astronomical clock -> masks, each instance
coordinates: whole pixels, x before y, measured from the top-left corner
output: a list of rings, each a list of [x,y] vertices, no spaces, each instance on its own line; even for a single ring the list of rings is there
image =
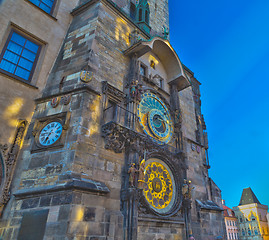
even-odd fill
[[[178,177],[174,170],[175,169],[169,159],[161,158],[153,156],[146,160],[143,192],[147,205],[154,214],[160,216],[168,216],[172,214],[179,205],[179,184]],[[173,122],[168,108],[165,104],[159,97],[152,93],[147,92],[142,95],[137,111],[139,122],[145,134],[146,134],[156,143],[161,146],[170,143],[173,136]]]
[[[157,215],[161,215],[163,216],[167,215],[171,215],[174,211],[178,204],[178,189],[179,189],[175,175],[172,171],[168,164],[160,159],[156,158],[151,158],[146,161],[144,183],[143,194],[152,212],[153,212]]]
[[[160,98],[155,95],[151,93],[144,93],[138,106],[138,112],[137,110],[139,120],[144,132],[148,135],[155,141],[160,144],[164,144],[170,142],[173,134],[173,125],[170,113],[167,107]]]

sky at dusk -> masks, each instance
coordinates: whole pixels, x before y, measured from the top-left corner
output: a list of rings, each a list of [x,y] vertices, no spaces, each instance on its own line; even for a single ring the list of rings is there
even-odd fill
[[[263,0],[252,1],[248,0],[226,1],[200,0],[187,1],[177,0],[169,0],[170,14],[170,40],[180,59],[189,69],[193,71],[197,80],[202,83],[201,88],[202,111],[206,121],[209,140],[209,158],[211,167],[209,174],[222,191],[222,196],[226,201],[227,206],[232,207],[239,204],[243,188],[251,187],[259,200],[262,204],[269,205],[269,13],[269,0]]]

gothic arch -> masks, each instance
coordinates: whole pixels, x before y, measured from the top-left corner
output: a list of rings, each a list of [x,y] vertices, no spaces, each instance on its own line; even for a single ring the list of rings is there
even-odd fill
[[[176,84],[178,91],[180,91],[190,86],[191,85],[188,79],[185,74],[180,60],[175,51],[171,45],[168,40],[165,40],[159,37],[156,37],[152,39],[147,41],[140,41],[136,43],[125,51],[124,54],[130,56],[135,54],[137,58],[138,58],[149,52],[154,53],[161,61],[166,70],[167,74],[167,84]]]

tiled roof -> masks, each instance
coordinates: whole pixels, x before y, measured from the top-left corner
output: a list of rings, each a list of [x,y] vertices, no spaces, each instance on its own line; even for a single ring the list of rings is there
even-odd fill
[[[250,187],[248,188],[243,189],[243,191],[239,205],[245,205],[254,203],[261,204],[255,195]]]
[[[224,205],[223,204],[224,213],[224,217],[236,218],[233,210],[228,207]]]

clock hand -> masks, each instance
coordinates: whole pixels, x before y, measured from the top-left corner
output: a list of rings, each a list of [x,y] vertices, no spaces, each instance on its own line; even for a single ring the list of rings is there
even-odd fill
[[[52,131],[50,131],[44,142],[46,142],[49,138],[50,134],[51,136]]]
[[[159,116],[158,115],[158,120],[162,121],[163,122],[169,123],[169,121],[167,119],[166,121],[162,118]]]

